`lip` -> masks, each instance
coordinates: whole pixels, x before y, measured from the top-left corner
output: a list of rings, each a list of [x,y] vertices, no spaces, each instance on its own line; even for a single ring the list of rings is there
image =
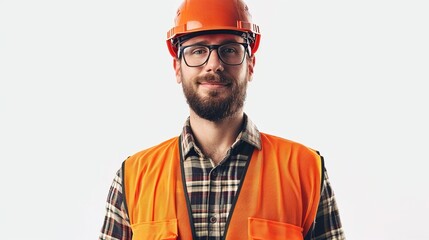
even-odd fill
[[[200,85],[221,85],[225,86],[229,84],[228,83],[216,82],[200,82]]]
[[[214,82],[202,82],[201,81],[200,86],[213,89],[222,88],[224,88],[230,85],[228,83]]]

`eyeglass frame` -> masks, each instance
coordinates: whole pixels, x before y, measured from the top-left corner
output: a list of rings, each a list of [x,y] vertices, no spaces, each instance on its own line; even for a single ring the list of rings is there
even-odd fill
[[[246,55],[246,52],[250,57],[249,45],[248,43],[232,42],[228,42],[223,44],[217,45],[196,44],[194,44],[186,46],[180,46],[179,48],[178,55],[178,59],[181,59],[183,55],[183,59],[185,63],[188,67],[198,67],[202,66],[207,63],[210,58],[211,54],[213,50],[217,50],[216,51],[221,62],[227,65],[232,66],[237,66],[242,64]],[[232,43],[242,45],[244,48],[244,52],[243,57],[240,63],[235,64],[231,64],[227,63],[224,61],[219,53],[219,48],[225,45],[232,44]],[[199,46],[206,47],[209,49],[209,53],[206,60],[201,64],[193,66],[189,65],[185,58],[183,53],[184,49],[188,48],[189,47],[193,47],[195,46]]]

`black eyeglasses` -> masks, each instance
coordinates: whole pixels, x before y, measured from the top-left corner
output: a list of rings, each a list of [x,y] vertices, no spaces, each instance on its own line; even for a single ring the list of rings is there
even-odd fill
[[[206,45],[198,44],[181,47],[179,54],[179,58],[183,57],[185,62],[187,66],[192,67],[198,67],[203,65],[208,62],[212,51],[216,49],[218,55],[220,59],[224,64],[231,65],[240,65],[244,60],[245,55],[248,49],[248,43],[240,43],[234,42],[220,45]]]

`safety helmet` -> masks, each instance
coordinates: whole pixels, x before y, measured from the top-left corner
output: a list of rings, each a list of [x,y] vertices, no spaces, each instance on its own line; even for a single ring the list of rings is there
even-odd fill
[[[241,0],[185,0],[178,9],[174,27],[167,32],[167,43],[170,54],[174,57],[177,57],[177,51],[180,43],[183,42],[183,38],[192,37],[196,35],[219,31],[222,32],[228,32],[244,35],[244,37],[249,40],[252,55],[256,52],[259,46],[260,38],[260,33],[259,26],[252,23],[251,15],[246,4]]]

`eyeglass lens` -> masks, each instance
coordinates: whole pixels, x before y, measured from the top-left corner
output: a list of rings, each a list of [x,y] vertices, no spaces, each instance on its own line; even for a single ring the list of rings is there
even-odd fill
[[[206,63],[210,56],[212,50],[216,49],[218,55],[222,62],[229,65],[238,65],[243,62],[246,49],[244,44],[236,43],[229,43],[221,45],[209,45],[211,46],[203,45],[195,45],[185,46],[182,51],[183,51],[183,56],[185,61],[188,66],[192,67],[196,66],[200,66]]]

